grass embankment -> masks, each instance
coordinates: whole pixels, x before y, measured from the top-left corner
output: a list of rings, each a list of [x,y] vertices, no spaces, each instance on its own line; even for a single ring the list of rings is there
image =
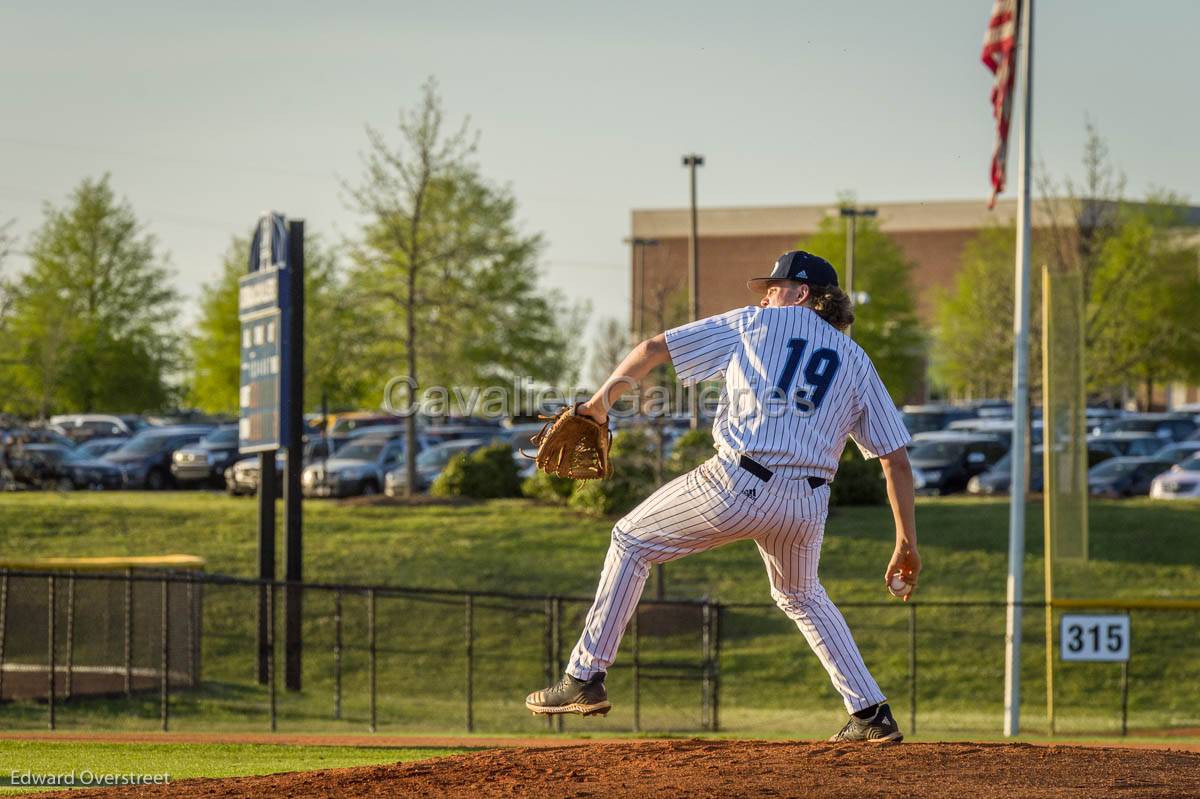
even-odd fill
[[[98,778],[143,779],[148,775],[167,775],[170,781],[199,777],[230,777],[413,761],[459,753],[462,749],[406,748],[370,748],[346,746],[290,746],[227,744],[168,743],[158,744],[107,743],[92,741],[70,741],[56,742],[40,741],[0,741],[0,793],[20,793],[64,787],[96,787]],[[46,779],[56,777],[60,782],[47,784]]]
[[[306,505],[305,578],[311,580],[590,596],[604,555],[612,522],[516,500],[461,506],[369,506],[314,502]],[[722,624],[721,717],[723,728],[744,732],[818,734],[837,723],[841,710],[823,672],[792,624],[770,605],[763,567],[753,543],[743,542],[668,565],[667,596],[759,603],[759,608],[729,609]],[[255,503],[214,494],[77,494],[0,495],[0,556],[188,553],[207,557],[210,571],[249,577],[256,570]],[[1091,510],[1091,561],[1062,565],[1056,580],[1059,597],[1200,597],[1200,505],[1133,501],[1096,503]],[[464,722],[465,672],[463,604],[379,599],[378,715],[380,730],[462,730]],[[951,732],[998,727],[1002,694],[1003,610],[999,608],[939,608],[917,605],[918,730]],[[822,564],[822,582],[844,611],[868,662],[905,722],[909,706],[909,609],[896,601],[882,608],[854,608],[850,603],[886,601],[881,574],[891,550],[891,520],[887,508],[837,508],[828,525]],[[1002,601],[1007,561],[1007,502],[964,498],[921,501],[917,512],[925,565],[919,601]],[[210,588],[205,593],[203,688],[173,697],[173,728],[264,728],[268,700],[254,680],[254,596],[246,589]],[[546,726],[525,714],[520,699],[545,679],[543,603],[480,602],[475,606],[475,729],[534,732]],[[366,603],[360,596],[343,601],[343,685],[341,721],[333,720],[333,596],[306,595],[305,691],[280,695],[281,729],[362,729],[366,721]],[[1200,726],[1200,699],[1187,687],[1200,683],[1199,614],[1134,612],[1130,715],[1133,727]],[[642,722],[649,729],[694,729],[698,723],[700,685],[676,678],[699,659],[699,635],[679,633],[680,622],[651,615],[644,619]],[[1056,687],[1061,729],[1112,730],[1119,716],[1119,665],[1087,664],[1059,668]],[[62,725],[153,728],[157,718],[156,696],[124,701],[78,700],[60,708]],[[1031,609],[1024,620],[1025,713],[1032,729],[1043,723],[1043,614]],[[616,708],[607,720],[570,720],[569,731],[629,729],[631,721],[629,641],[609,680]],[[1030,506],[1025,591],[1030,601],[1042,598],[1041,508]],[[45,709],[29,702],[0,708],[0,721],[13,728],[43,724]],[[587,605],[566,603],[562,623],[563,655],[569,651]]]

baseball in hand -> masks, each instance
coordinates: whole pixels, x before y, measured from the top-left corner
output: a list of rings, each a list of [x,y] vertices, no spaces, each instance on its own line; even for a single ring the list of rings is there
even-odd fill
[[[896,597],[906,597],[911,591],[911,587],[902,577],[900,573],[895,573],[891,578],[888,585],[889,592]]]

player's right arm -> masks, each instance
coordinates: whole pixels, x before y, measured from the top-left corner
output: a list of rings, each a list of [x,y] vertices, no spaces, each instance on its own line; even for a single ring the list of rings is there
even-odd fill
[[[660,334],[638,344],[622,361],[605,382],[589,400],[580,405],[579,411],[601,423],[606,422],[609,411],[621,396],[635,386],[655,368],[670,361],[670,355],[664,334]]]
[[[581,404],[579,411],[600,422],[606,421],[609,411],[620,397],[658,366],[673,363],[677,377],[683,385],[690,385],[702,380],[711,379],[722,374],[739,339],[740,322],[746,310],[742,308],[670,329],[639,344],[622,362],[590,400]]]
[[[886,585],[898,571],[903,580],[915,590],[921,568],[921,561],[917,547],[913,472],[905,446],[881,456],[880,460],[886,481],[888,497],[895,523],[896,540],[895,549],[884,575]],[[904,598],[905,602],[912,595],[911,591]]]
[[[902,418],[873,365],[865,358],[859,377],[859,415],[850,434],[865,458],[879,457],[886,479],[888,496],[895,522],[896,545],[884,575],[886,585],[898,571],[905,583],[915,588],[921,568],[921,560],[917,550],[913,472],[906,449],[911,440]],[[913,594],[910,590],[905,601]]]

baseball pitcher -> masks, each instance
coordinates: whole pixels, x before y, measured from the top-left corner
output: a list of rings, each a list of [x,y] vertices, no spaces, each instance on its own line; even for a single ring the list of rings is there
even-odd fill
[[[526,706],[536,714],[606,714],[611,708],[604,681],[652,566],[743,539],[754,540],[765,565],[775,603],[795,622],[828,673],[850,716],[833,741],[899,742],[903,738],[881,690],[867,668],[846,623],[818,580],[818,565],[832,482],[847,439],[853,439],[865,457],[880,457],[895,525],[896,542],[883,582],[908,599],[921,571],[915,528],[912,473],[905,448],[911,438],[867,354],[843,332],[853,321],[850,298],[838,287],[837,272],[826,260],[799,250],[781,256],[770,276],[749,281],[749,288],[764,293],[760,303],[677,327],[639,344],[577,413],[606,426],[608,411],[619,397],[656,367],[671,361],[684,385],[723,377],[724,387],[713,427],[717,455],[662,487],[615,525],[594,602],[561,681],[526,697]]]

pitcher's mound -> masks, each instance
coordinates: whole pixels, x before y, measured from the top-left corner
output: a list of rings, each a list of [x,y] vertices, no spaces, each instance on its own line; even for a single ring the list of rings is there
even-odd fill
[[[225,797],[470,797],[596,797],[603,799],[655,797],[913,797],[1195,797],[1200,791],[1200,753],[1148,749],[1012,744],[933,743],[882,745],[706,740],[624,741],[549,748],[499,749],[401,765],[336,769],[259,777],[187,780],[167,786],[119,789],[120,796]],[[71,791],[72,799],[119,794],[115,791]]]

